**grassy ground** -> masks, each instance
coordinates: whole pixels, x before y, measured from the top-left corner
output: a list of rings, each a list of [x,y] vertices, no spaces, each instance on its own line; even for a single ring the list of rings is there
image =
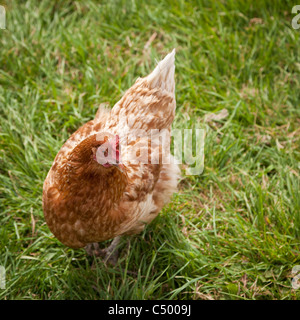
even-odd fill
[[[291,28],[292,3],[281,1],[194,1],[113,1],[29,1],[7,1],[7,30],[0,30],[1,47],[0,56],[0,264],[6,267],[6,290],[0,289],[0,299],[277,299],[300,299],[300,292],[291,287],[292,267],[300,264],[300,209],[299,184],[300,154],[299,150],[300,122],[299,94],[300,80],[299,42],[300,31]],[[56,154],[68,136],[82,124],[92,118],[101,102],[115,103],[138,76],[144,76],[154,67],[155,62],[176,47],[176,84],[177,114],[174,128],[186,128],[199,123],[206,131],[204,172],[199,176],[183,177],[179,191],[157,219],[139,236],[124,238],[121,244],[120,266],[114,268],[106,267],[99,261],[86,257],[84,250],[71,250],[55,240],[45,223],[41,206],[42,184]],[[228,110],[228,116],[221,120],[204,121],[206,114],[217,113],[224,108]]]

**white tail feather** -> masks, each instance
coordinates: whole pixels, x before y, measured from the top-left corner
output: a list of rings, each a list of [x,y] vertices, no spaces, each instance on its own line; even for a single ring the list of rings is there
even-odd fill
[[[175,92],[175,81],[174,77],[175,71],[175,49],[173,49],[173,51],[166,56],[163,60],[161,60],[151,74],[150,74],[145,78],[150,86],[152,88],[156,88],[158,87],[167,91],[174,94]]]

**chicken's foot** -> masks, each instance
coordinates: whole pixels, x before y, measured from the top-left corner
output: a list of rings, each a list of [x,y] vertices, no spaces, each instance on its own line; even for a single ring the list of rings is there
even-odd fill
[[[104,249],[100,249],[100,248],[98,243],[94,243],[88,244],[85,248],[86,251],[89,256],[103,257],[104,263],[109,263],[113,265],[116,265],[118,258],[118,251],[116,247],[117,247],[120,241],[121,236],[116,236],[108,247]]]

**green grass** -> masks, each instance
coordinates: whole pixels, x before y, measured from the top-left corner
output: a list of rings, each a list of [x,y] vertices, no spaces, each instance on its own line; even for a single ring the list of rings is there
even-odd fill
[[[300,31],[291,28],[293,2],[284,1],[113,1],[29,1],[7,1],[7,30],[0,30],[1,47],[0,59],[0,264],[6,267],[6,290],[0,290],[0,299],[300,299],[300,291],[291,287],[292,267],[300,263],[300,213],[299,178],[300,164],[299,51]],[[106,101],[112,106],[139,76],[144,76],[155,67],[155,63],[173,48],[177,48],[176,61],[176,88],[177,110],[174,128],[188,128],[199,123],[206,131],[204,172],[199,176],[183,176],[179,190],[172,202],[141,235],[124,238],[121,244],[121,256],[117,268],[107,267],[100,261],[87,258],[84,250],[71,250],[54,238],[44,221],[41,202],[43,182],[54,158],[63,143],[80,125],[93,118],[99,104]],[[205,114],[227,109],[230,116],[220,121],[204,122]],[[145,45],[155,32],[157,36],[145,50]]]

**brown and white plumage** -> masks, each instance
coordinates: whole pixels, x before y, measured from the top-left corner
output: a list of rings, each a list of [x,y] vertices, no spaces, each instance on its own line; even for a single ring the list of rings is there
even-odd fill
[[[157,65],[151,74],[144,78],[139,78],[110,111],[102,107],[98,111],[94,120],[90,121],[77,130],[65,143],[57,155],[44,183],[43,194],[43,208],[46,221],[50,229],[59,240],[66,245],[75,248],[83,247],[90,243],[99,242],[117,237],[124,234],[134,234],[142,231],[145,225],[154,219],[176,190],[180,171],[177,165],[172,162],[164,165],[161,160],[155,164],[151,163],[145,164],[133,161],[132,150],[138,146],[139,152],[143,154],[150,159],[151,155],[160,156],[164,150],[156,143],[149,144],[150,134],[152,129],[164,130],[169,132],[174,118],[176,105],[175,98],[174,66],[175,49]],[[120,139],[122,163],[122,170],[116,166],[106,168],[92,160],[92,152],[104,141],[107,134],[113,136],[118,135]]]

